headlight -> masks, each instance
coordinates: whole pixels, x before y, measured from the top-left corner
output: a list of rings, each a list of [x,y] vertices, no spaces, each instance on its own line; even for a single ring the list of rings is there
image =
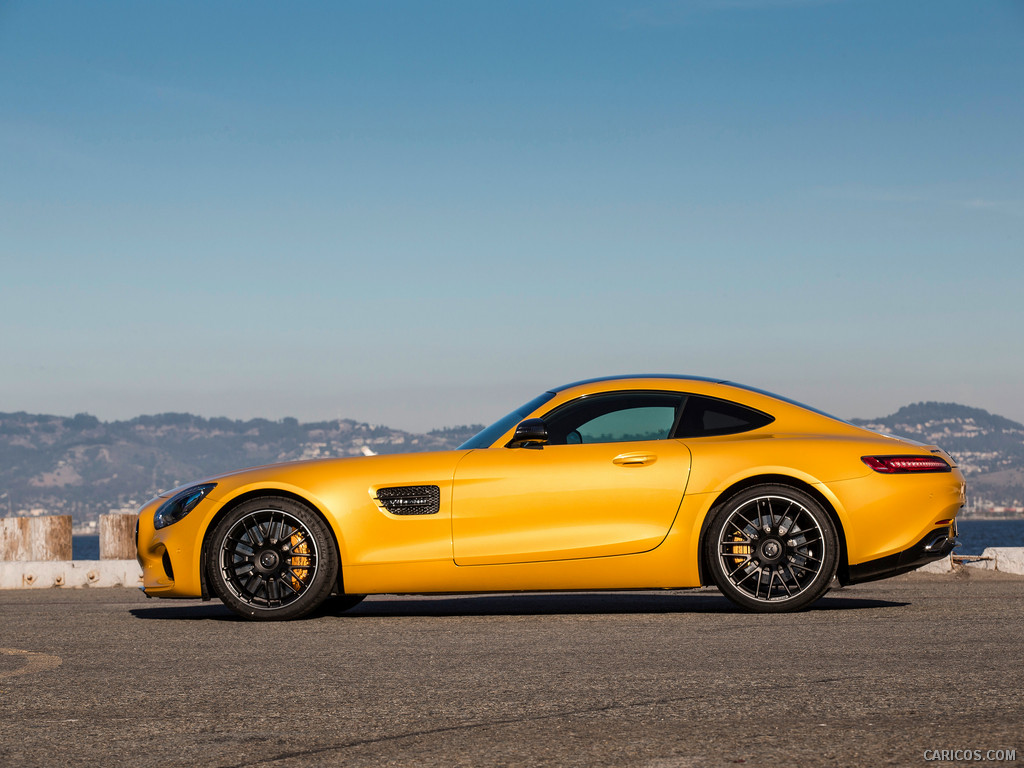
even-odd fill
[[[160,529],[168,526],[184,518],[217,484],[212,483],[188,487],[161,504],[154,514],[154,528]]]

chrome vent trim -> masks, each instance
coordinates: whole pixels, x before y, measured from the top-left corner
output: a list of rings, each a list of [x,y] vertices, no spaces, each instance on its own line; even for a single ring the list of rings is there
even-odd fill
[[[378,489],[376,498],[389,513],[396,515],[430,515],[439,513],[440,503],[440,494],[439,487],[435,485],[422,485],[418,486],[387,487]]]

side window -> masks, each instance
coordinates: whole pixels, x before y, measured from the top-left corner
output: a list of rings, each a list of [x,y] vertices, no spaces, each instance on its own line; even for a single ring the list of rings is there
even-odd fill
[[[774,421],[774,417],[759,411],[732,402],[699,396],[691,395],[687,399],[685,408],[674,435],[676,438],[701,437],[736,434],[757,429]]]
[[[603,443],[668,439],[681,410],[683,397],[679,394],[651,392],[631,392],[606,394],[585,397],[561,407],[545,417],[549,435],[549,444]]]
[[[576,431],[582,443],[599,443],[633,441],[667,439],[675,419],[675,408],[671,406],[650,406],[619,410],[599,416],[577,427]]]

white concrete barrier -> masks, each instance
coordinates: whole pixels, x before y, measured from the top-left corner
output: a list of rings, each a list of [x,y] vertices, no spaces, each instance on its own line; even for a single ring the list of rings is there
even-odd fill
[[[0,589],[27,589],[65,587],[77,588],[88,587],[138,587],[142,585],[142,570],[136,560],[107,560],[85,561],[0,561]]]
[[[136,588],[142,585],[142,572],[137,560],[99,560],[95,561],[0,561],[0,589],[25,589],[65,587],[73,588],[94,587],[125,587]],[[988,559],[965,563],[966,567],[1024,575],[1024,548],[986,548],[981,556]],[[951,555],[923,566],[914,572],[927,573],[951,573],[954,569]]]
[[[986,570],[993,570],[1008,573],[1024,575],[1024,547],[998,547],[996,548],[986,548],[982,554],[983,560],[967,563],[968,567]]]
[[[926,564],[915,571],[921,573],[933,573],[937,574],[950,573],[954,570],[952,559],[952,554]]]

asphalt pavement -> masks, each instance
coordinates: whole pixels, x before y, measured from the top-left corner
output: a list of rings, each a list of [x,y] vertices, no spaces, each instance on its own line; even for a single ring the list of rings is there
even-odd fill
[[[974,573],[951,576],[909,576],[837,590],[804,613],[766,616],[740,613],[714,590],[370,598],[351,612],[286,623],[253,623],[237,620],[217,602],[149,600],[129,588],[0,591],[0,766],[407,766],[886,766],[953,765],[953,761],[929,760],[944,751],[974,750],[1024,763],[1024,577]]]

